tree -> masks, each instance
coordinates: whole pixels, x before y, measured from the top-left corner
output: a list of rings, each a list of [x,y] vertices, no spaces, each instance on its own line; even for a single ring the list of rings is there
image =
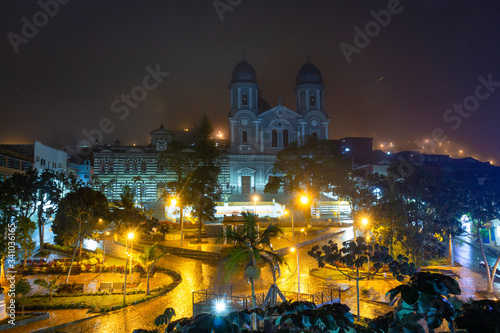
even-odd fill
[[[49,296],[49,302],[51,302],[53,293],[58,289],[57,278],[52,280],[44,279],[39,279],[41,278],[34,280],[34,284],[38,285],[43,288],[48,292]]]
[[[20,249],[23,254],[23,267],[26,267],[28,257],[33,254],[35,249],[36,245],[35,241],[33,240],[31,236],[34,230],[36,230],[36,223],[32,221],[32,220],[28,218],[23,216],[19,216],[16,220],[16,241]]]
[[[68,193],[60,202],[58,211],[53,223],[53,231],[56,235],[55,242],[62,245],[69,245],[73,242],[75,247],[73,254],[72,259],[66,280],[68,282],[75,256],[77,247],[79,248],[79,255],[81,256],[83,241],[86,237],[94,237],[96,230],[104,230],[106,225],[100,221],[106,221],[109,214],[109,209],[106,197],[100,192],[94,190],[88,187],[82,187],[73,192]]]
[[[450,332],[454,332],[453,320],[457,314],[453,306],[448,300],[449,294],[460,295],[461,291],[458,282],[450,277],[440,274],[425,272],[420,272],[414,274],[407,284],[403,284],[389,291],[391,302],[399,294],[400,298],[394,310],[393,322],[391,323],[392,331],[403,331],[424,332],[424,327],[421,326],[420,320],[424,318],[429,332],[433,333],[435,329],[441,326],[443,319],[447,320]]]
[[[312,200],[316,200],[322,192],[331,192],[332,185],[338,181],[346,163],[351,161],[345,159],[342,155],[338,153],[336,146],[325,140],[319,140],[313,137],[308,137],[302,145],[297,142],[292,142],[289,147],[285,148],[277,154],[277,160],[273,166],[273,174],[266,186],[264,192],[269,193],[276,193],[280,188],[284,188],[285,192],[289,192],[307,195]],[[310,221],[310,206],[308,205],[309,210],[304,210],[304,214],[307,220]]]
[[[201,235],[204,222],[215,218],[215,201],[220,197],[220,192],[218,182],[218,176],[221,168],[217,165],[216,160],[220,153],[214,141],[211,137],[213,128],[207,115],[204,114],[198,131],[197,140],[195,147],[196,166],[191,175],[187,188],[186,197],[190,198],[189,200],[193,207],[192,214],[198,221],[198,242],[201,242]]]
[[[35,184],[36,188],[37,200],[37,212],[39,233],[40,243],[40,249],[43,249],[44,239],[44,227],[46,223],[46,220],[44,216],[45,208],[49,203],[53,205],[57,205],[62,195],[63,191],[57,182],[59,175],[55,172],[48,169],[44,169],[40,174],[35,170],[34,172],[37,176],[37,180]]]
[[[9,253],[8,248],[8,230],[12,228],[12,221],[16,215],[16,211],[15,206],[16,202],[15,198],[12,193],[12,188],[6,180],[5,182],[0,182],[0,250],[0,281],[5,277],[5,262],[8,257]]]
[[[473,223],[476,230],[476,236],[478,240],[483,259],[486,266],[487,282],[488,283],[487,292],[493,291],[493,285],[496,271],[500,262],[500,253],[491,269],[485,253],[481,233],[481,229],[485,227],[487,223],[494,219],[499,217],[500,205],[500,192],[498,179],[494,178],[476,178],[476,176],[471,175],[467,177],[463,176],[459,182],[459,198],[463,205],[460,213],[468,216]]]
[[[37,204],[36,189],[37,173],[30,170],[25,173],[16,173],[4,182],[0,183],[0,200],[2,215],[2,236],[7,237],[7,229],[12,230],[15,228],[16,235],[15,240],[18,247],[25,251],[25,264],[27,258],[28,252],[32,252],[34,248],[34,243],[31,238],[31,234],[37,226],[30,220],[36,211]],[[6,257],[10,255],[7,250],[8,241],[4,238],[5,242],[0,242],[0,253],[2,253],[2,272],[5,272],[4,266]],[[16,252],[20,254],[21,250]]]
[[[143,251],[138,257],[138,258],[142,265],[144,265],[146,269],[147,275],[147,290],[146,295],[150,295],[149,280],[150,271],[156,261],[160,259],[165,255],[162,251],[158,246],[156,242],[153,245],[145,247]]]
[[[31,286],[27,280],[25,279],[20,279],[16,281],[15,289],[16,293],[16,297],[21,305],[22,306],[21,315],[24,316],[24,311],[25,303],[27,296],[31,291],[32,290]]]
[[[399,171],[404,170],[404,161],[397,161],[387,171],[391,175],[402,175],[389,187],[380,192],[384,195],[369,209],[373,214],[373,224],[375,233],[381,233],[387,242],[398,244],[406,255],[410,255],[413,263],[419,266],[427,260],[437,257],[444,257],[446,250],[446,246],[444,241],[447,237],[447,228],[450,226],[444,223],[445,211],[440,205],[438,194],[442,189],[443,184],[438,178],[431,175],[422,167],[414,166],[410,172],[400,174]]]
[[[314,246],[307,254],[316,259],[320,268],[324,268],[325,264],[329,264],[336,267],[338,271],[350,279],[356,279],[357,302],[358,322],[360,317],[359,310],[359,281],[372,276],[376,274],[383,264],[389,264],[394,260],[388,253],[388,249],[380,246],[378,244],[370,245],[366,244],[364,237],[360,237],[353,241],[347,241],[342,243],[343,247],[339,248],[337,244],[330,241],[322,247],[322,251],[319,251],[319,246]],[[362,277],[359,271],[369,260],[374,263],[374,271]],[[339,263],[343,264],[351,270],[351,274],[346,273],[338,267]],[[407,265],[407,275],[413,274],[415,270],[413,265]],[[400,272],[393,272],[398,279],[402,279]]]
[[[187,202],[189,201],[184,191],[191,177],[192,173],[196,166],[196,157],[195,152],[192,148],[188,147],[177,141],[172,141],[169,145],[166,151],[162,153],[162,157],[165,161],[166,170],[174,174],[174,180],[167,183],[167,188],[171,190],[180,201],[180,203]]]
[[[139,225],[139,224],[145,220],[145,215],[143,210],[136,207],[135,203],[134,196],[132,189],[128,186],[124,186],[122,194],[120,196],[120,201],[111,203],[111,207],[112,213],[111,218],[116,224],[116,228],[119,233],[126,233],[130,229],[136,229]],[[122,230],[126,226],[127,231]]]
[[[252,292],[252,308],[256,307],[255,285],[254,287],[255,280],[259,278],[260,274],[260,269],[259,264],[263,262],[270,267],[275,277],[276,267],[283,262],[283,258],[272,250],[270,244],[271,238],[283,233],[276,225],[269,225],[260,235],[257,228],[257,220],[255,214],[247,213],[243,212],[244,221],[243,232],[240,233],[229,228],[224,229],[224,237],[230,242],[234,244],[230,246],[228,255],[221,263],[221,270],[226,272],[226,278],[232,276],[244,263],[245,267],[245,274],[250,281]],[[277,291],[277,287],[274,289],[274,285],[270,287]],[[221,242],[222,238],[217,241]],[[253,326],[254,330],[257,327]],[[254,325],[256,324],[254,318]]]

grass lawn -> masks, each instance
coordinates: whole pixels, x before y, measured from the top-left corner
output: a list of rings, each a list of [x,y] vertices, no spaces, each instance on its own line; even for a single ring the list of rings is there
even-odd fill
[[[447,258],[434,258],[436,259],[429,260],[426,265],[427,266],[449,266],[450,264],[450,260]]]
[[[123,294],[113,294],[111,295],[101,295],[79,296],[66,297],[64,296],[53,296],[51,303],[48,296],[38,297],[31,297],[26,300],[25,305],[26,305],[25,309],[32,308],[41,309],[55,309],[78,308],[87,308],[91,309],[95,312],[99,312],[108,311],[123,306]],[[137,294],[127,294],[126,299],[127,305],[131,305],[157,296],[159,292],[151,292],[151,295],[147,296],[143,293]]]

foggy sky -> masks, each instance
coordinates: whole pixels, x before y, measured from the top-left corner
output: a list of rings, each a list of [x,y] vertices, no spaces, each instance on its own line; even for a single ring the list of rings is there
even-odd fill
[[[478,87],[485,79],[500,83],[499,2],[494,0],[475,1],[429,0],[374,1],[298,0],[232,0],[232,10],[219,15],[211,0],[169,1],[134,1],[60,0],[58,11],[44,22],[41,3],[52,4],[55,0],[30,1],[8,0],[0,2],[0,63],[1,143],[26,143],[38,140],[56,147],[73,146],[85,138],[82,132],[98,128],[103,119],[109,119],[103,141],[109,144],[118,139],[125,144],[148,144],[149,133],[164,122],[165,129],[176,130],[195,127],[205,111],[216,128],[228,136],[229,86],[232,70],[244,54],[255,69],[262,97],[274,107],[281,97],[282,104],[295,111],[295,77],[310,53],[312,62],[322,71],[325,88],[325,107],[331,120],[330,137],[361,136],[373,137],[376,145],[385,140],[402,149],[418,149],[416,141],[438,137],[454,157],[460,148],[466,155],[499,163],[500,86]],[[168,74],[129,112],[116,112],[116,99],[143,84],[144,76],[157,67]],[[375,22],[374,14],[389,8],[395,10],[385,27],[373,32],[369,42],[352,55],[349,64],[342,51],[340,44],[355,46],[356,27],[365,32],[366,23]],[[17,45],[18,53],[10,40],[14,34],[22,37],[26,20],[33,24],[34,19],[42,20],[36,34]],[[454,105],[466,102],[475,111],[454,111]]]

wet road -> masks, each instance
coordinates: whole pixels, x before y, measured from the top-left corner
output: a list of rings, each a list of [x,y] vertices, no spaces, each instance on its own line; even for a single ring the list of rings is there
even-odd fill
[[[226,284],[224,280],[219,277],[217,266],[203,263],[199,261],[173,256],[168,256],[162,260],[161,265],[177,270],[182,276],[182,283],[168,294],[150,301],[130,307],[105,315],[90,319],[80,323],[65,327],[59,330],[64,332],[85,333],[97,332],[104,333],[130,333],[135,329],[154,329],[154,319],[168,307],[173,307],[177,315],[174,319],[192,316],[192,291],[205,289]],[[312,246],[307,246],[299,250],[301,289],[305,290],[309,284],[323,282],[309,276],[309,269],[316,268],[318,263],[306,254]],[[297,280],[295,255],[288,256],[290,270],[283,268],[281,277],[278,281],[281,290],[295,290]],[[227,283],[233,283],[233,295],[250,294],[250,284],[240,273]],[[272,279],[270,274],[265,270],[262,275],[262,279],[256,283],[256,291],[265,293],[269,288]],[[340,241],[353,236],[348,234],[335,235],[334,240]],[[318,243],[325,244],[328,240]]]
[[[486,270],[479,267],[479,261],[482,261],[483,259],[480,249],[468,243],[464,242],[457,241],[455,244],[455,251],[454,253],[455,257],[455,261],[459,263],[463,266],[481,275],[486,279]],[[497,258],[487,254],[486,256],[488,260],[489,265],[493,266]]]

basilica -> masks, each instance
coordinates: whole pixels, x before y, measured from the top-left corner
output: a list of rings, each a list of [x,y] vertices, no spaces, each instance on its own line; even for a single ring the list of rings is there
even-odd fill
[[[320,70],[309,61],[298,71],[295,88],[296,96],[296,110],[290,110],[280,104],[272,108],[261,98],[256,72],[250,63],[244,60],[233,68],[230,84],[229,142],[224,149],[221,145],[221,156],[219,162],[221,173],[219,177],[220,187],[225,194],[240,194],[263,193],[265,185],[272,174],[272,169],[277,153],[294,141],[302,142],[308,136],[324,139],[329,139],[329,118],[324,108],[324,87]],[[142,203],[154,202],[159,199],[165,186],[173,177],[165,167],[165,161],[162,154],[174,138],[173,133],[164,128],[162,123],[159,129],[152,131],[150,144],[146,146],[123,146],[118,141],[112,145],[98,145],[93,148],[94,166],[94,185],[100,187],[110,200],[117,200],[126,185],[134,189],[136,197]]]
[[[314,65],[308,61],[299,71],[296,78],[296,111],[290,110],[280,104],[271,108],[260,98],[256,72],[250,63],[244,60],[236,65],[232,73],[230,87],[230,104],[229,123],[230,129],[229,170],[230,188],[232,193],[262,193],[267,182],[272,173],[272,167],[276,159],[276,154],[292,142],[296,141],[301,142],[309,135],[320,139],[329,139],[329,124],[330,120],[324,108],[324,87],[320,70]]]

